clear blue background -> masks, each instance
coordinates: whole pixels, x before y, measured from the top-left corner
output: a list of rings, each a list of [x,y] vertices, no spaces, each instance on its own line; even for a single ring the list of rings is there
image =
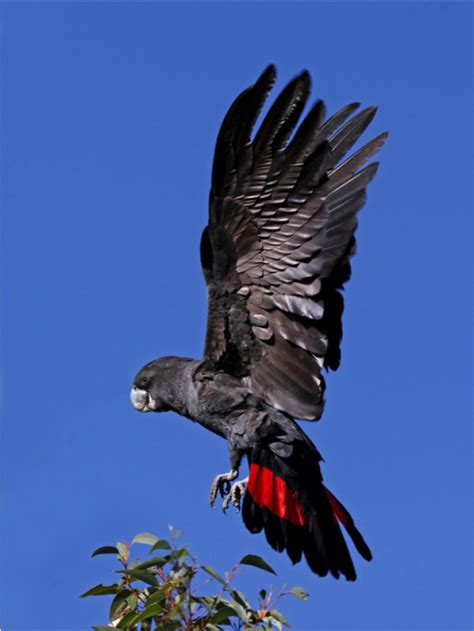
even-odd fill
[[[304,586],[311,594],[309,602],[286,601],[280,606],[296,629],[469,629],[471,551],[470,496],[469,315],[470,194],[472,121],[472,7],[467,4],[121,4],[2,4],[2,170],[3,400],[1,434],[1,628],[6,629],[86,629],[106,621],[106,600],[77,598],[88,586],[114,580],[112,557],[90,559],[92,549],[148,530],[164,536],[169,522],[184,531],[183,539],[203,561],[225,571],[246,552],[261,554],[278,570],[278,579],[248,568],[237,582],[250,595],[268,583]],[[328,485],[351,509],[374,552],[373,564],[355,557],[360,578],[355,584],[314,577],[303,564],[292,567],[287,558],[272,551],[261,536],[250,536],[236,516],[209,510],[207,496],[212,476],[228,467],[225,442],[174,414],[138,415],[127,402],[132,375],[147,361],[164,353],[200,357],[205,329],[206,295],[198,258],[198,239],[204,226],[213,146],[220,122],[231,101],[271,61],[279,67],[278,89],[305,66],[314,75],[314,97],[323,96],[331,111],[354,99],[381,106],[371,134],[388,129],[391,134],[362,216],[353,279],[347,289],[342,369],[329,377],[327,410],[321,423],[304,426],[325,456],[324,474]]]

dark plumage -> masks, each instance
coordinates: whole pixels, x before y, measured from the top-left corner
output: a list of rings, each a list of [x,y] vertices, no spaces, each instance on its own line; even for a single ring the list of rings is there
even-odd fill
[[[217,477],[211,489],[211,504],[220,489],[225,505],[243,503],[243,521],[251,532],[265,531],[268,542],[278,551],[286,550],[292,562],[298,562],[303,554],[314,573],[357,578],[339,523],[343,525],[361,555],[370,561],[371,553],[346,509],[322,484],[319,452],[293,419],[319,420],[323,410],[325,384],[322,371],[339,367],[343,307],[342,286],[350,277],[350,258],[354,252],[358,210],[365,204],[366,187],[376,174],[377,162],[363,166],[380,148],[388,134],[379,135],[349,157],[345,157],[372,120],[376,110],[371,107],[355,114],[359,104],[350,104],[326,120],[324,104],[318,100],[293,134],[310,93],[310,78],[306,70],[289,83],[273,103],[252,140],[252,130],[276,77],[275,67],[269,66],[254,84],[237,97],[225,117],[217,139],[212,174],[209,220],[201,238],[201,260],[208,291],[209,314],[203,360],[167,357],[151,362],[136,375],[131,395],[133,406],[142,411],[174,410],[227,439],[232,471]],[[249,459],[250,478],[230,488],[230,482],[236,479],[243,455]]]

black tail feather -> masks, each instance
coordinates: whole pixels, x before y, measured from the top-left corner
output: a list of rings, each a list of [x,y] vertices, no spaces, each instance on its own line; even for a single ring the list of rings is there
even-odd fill
[[[360,532],[355,526],[353,518],[347,510],[337,498],[325,487],[324,487],[333,507],[333,511],[337,519],[344,527],[354,544],[354,545],[361,556],[368,561],[372,560],[372,554]]]
[[[250,532],[255,533],[264,530],[268,543],[280,553],[285,550],[293,563],[298,563],[303,555],[312,571],[322,577],[330,573],[337,578],[342,574],[349,582],[356,579],[355,569],[339,524],[343,525],[358,551],[364,559],[371,560],[372,555],[360,532],[355,527],[353,519],[343,505],[322,484],[319,465],[312,452],[308,468],[308,453],[300,454],[289,460],[281,458],[269,449],[259,446],[254,448],[250,457],[250,474],[248,488],[244,498],[242,510],[243,521]]]

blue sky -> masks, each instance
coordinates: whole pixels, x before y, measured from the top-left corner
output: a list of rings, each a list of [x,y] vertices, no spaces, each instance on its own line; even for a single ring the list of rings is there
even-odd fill
[[[472,178],[472,5],[459,3],[240,4],[6,3],[2,4],[2,295],[1,562],[0,626],[6,631],[84,629],[106,621],[105,602],[77,598],[90,585],[111,580],[114,564],[110,558],[89,559],[92,549],[148,530],[163,536],[169,522],[184,531],[183,539],[202,560],[223,571],[248,552],[260,554],[279,572],[275,584],[303,585],[310,593],[310,601],[281,603],[295,629],[470,629],[471,540],[469,355],[470,345],[470,182]],[[350,508],[375,553],[372,564],[356,559],[360,579],[354,584],[315,577],[303,564],[294,566],[244,529],[239,517],[209,510],[206,494],[214,474],[228,469],[226,443],[198,426],[173,415],[138,415],[127,402],[132,375],[148,360],[166,354],[201,356],[205,329],[206,296],[198,258],[198,241],[206,219],[212,149],[221,119],[236,94],[253,81],[270,61],[279,67],[278,89],[304,67],[314,76],[313,97],[323,97],[331,111],[353,100],[380,106],[371,134],[388,129],[391,135],[361,218],[353,278],[347,289],[342,368],[328,377],[327,410],[321,422],[304,426],[325,457],[324,473],[327,484]],[[240,577],[239,586],[250,595],[273,581],[250,567]]]

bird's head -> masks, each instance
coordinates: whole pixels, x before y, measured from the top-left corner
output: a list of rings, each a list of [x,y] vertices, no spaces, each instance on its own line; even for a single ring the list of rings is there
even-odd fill
[[[165,412],[180,406],[182,398],[182,390],[184,385],[183,372],[184,367],[189,365],[190,360],[186,358],[172,357],[167,356],[152,361],[144,366],[137,374],[133,381],[130,399],[133,406],[136,410],[143,412]]]
[[[173,358],[165,357],[152,361],[143,367],[134,378],[130,395],[131,403],[136,410],[143,412],[162,412],[170,409],[167,399],[169,394],[168,389],[168,385],[170,377],[171,361]]]

